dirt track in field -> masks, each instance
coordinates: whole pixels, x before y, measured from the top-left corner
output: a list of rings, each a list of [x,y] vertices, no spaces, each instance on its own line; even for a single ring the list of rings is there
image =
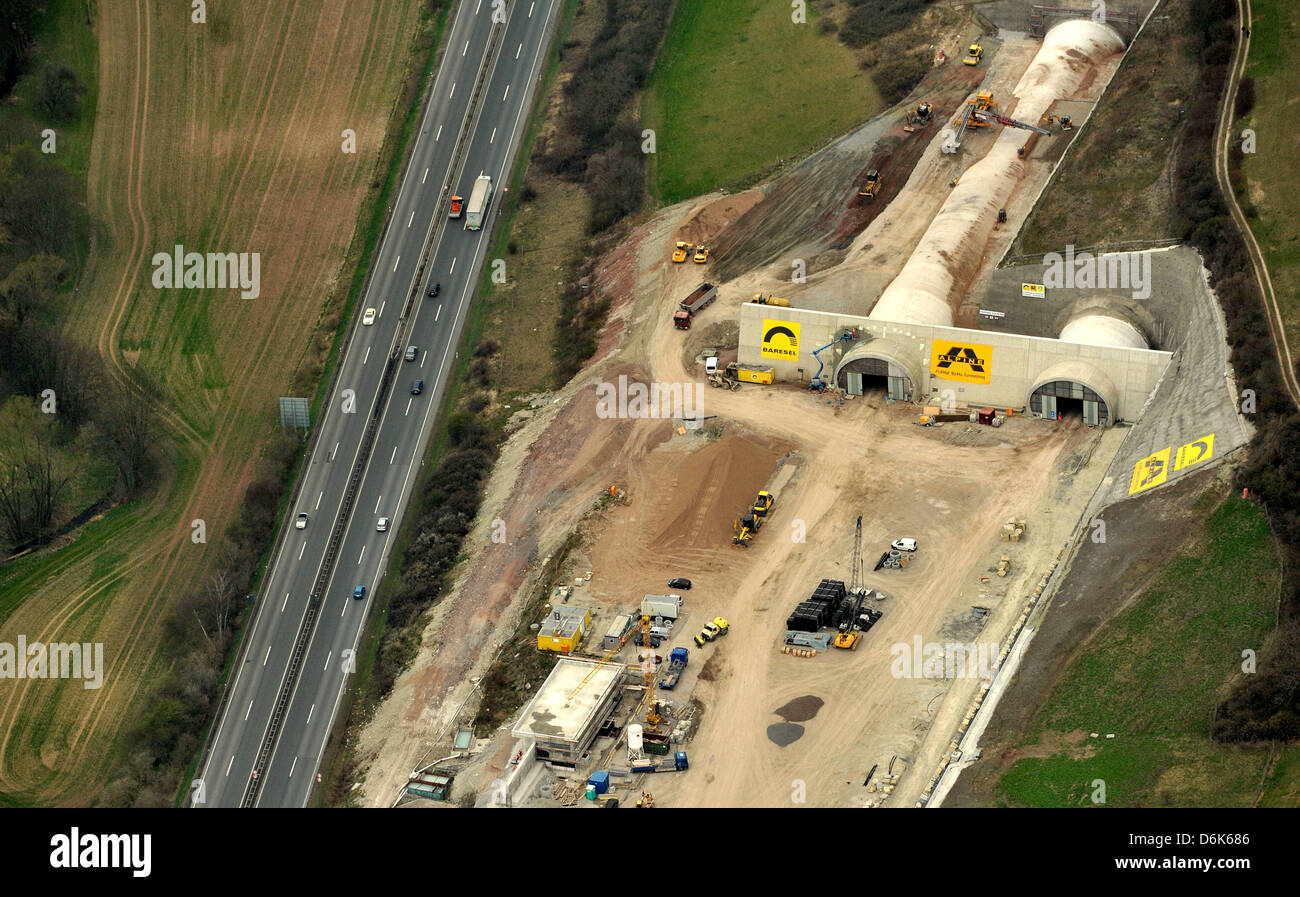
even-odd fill
[[[5,623],[4,639],[103,641],[107,673],[100,691],[27,681],[0,700],[0,790],[24,803],[81,803],[101,787],[123,728],[145,711],[151,687],[169,668],[157,653],[163,622],[174,599],[203,585],[274,420],[274,403],[308,359],[325,304],[340,282],[340,267],[372,178],[388,118],[404,75],[418,21],[416,0],[223,4],[209,9],[207,25],[192,25],[168,3],[140,1],[97,17],[100,86],[88,187],[91,211],[103,228],[81,283],[69,331],[97,347],[117,378],[130,382],[138,370],[162,385],[166,473],[157,491],[114,528],[110,539],[93,526],[41,566],[51,574],[32,576],[26,601]],[[155,290],[151,257],[179,243],[189,251],[261,252],[261,297],[249,300],[230,290]],[[190,542],[190,520],[206,522],[207,544]],[[357,153],[339,151],[344,127],[357,132]]]

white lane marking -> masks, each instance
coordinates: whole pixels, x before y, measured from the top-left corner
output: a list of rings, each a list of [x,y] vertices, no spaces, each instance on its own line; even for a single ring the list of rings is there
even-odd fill
[[[390,465],[392,464],[395,458],[395,455],[397,447],[396,444],[390,457]]]
[[[443,126],[439,124],[435,137],[435,142],[437,142],[440,138],[441,131]]]
[[[246,722],[247,721],[251,712],[251,709],[253,705],[253,701],[250,700],[250,702],[244,718]]]
[[[400,255],[398,255],[395,261],[395,263],[393,269],[394,273],[397,269],[398,265],[400,262]]]
[[[408,399],[408,403],[404,412],[404,416],[409,415],[409,410],[410,410],[413,399]]]
[[[271,652],[271,647],[272,646],[268,645],[268,649],[265,657],[264,658],[263,665],[264,667],[269,659],[269,656]]]
[[[377,316],[381,318],[386,307],[386,300],[382,302]],[[396,267],[393,269],[396,270]]]
[[[421,182],[423,184],[427,178],[428,170],[430,169],[426,168],[422,177]]]
[[[298,559],[301,560],[305,551],[305,540],[299,552],[299,554]]]
[[[478,3],[476,4],[475,13],[473,14],[477,15],[479,12],[479,8],[480,10],[482,0],[478,0]]]
[[[427,359],[428,353],[426,349],[421,358],[419,365],[420,368],[423,368],[425,359]]]
[[[332,450],[330,454],[330,460],[332,461],[336,455],[339,447],[339,442],[336,443]]]
[[[289,592],[286,592],[284,602],[282,605],[281,612],[283,613],[287,605],[287,601],[289,600],[290,594]]]
[[[468,49],[469,43],[469,41],[467,40],[463,49],[462,54],[463,58],[466,54]]]
[[[458,257],[452,259],[453,261],[449,269],[449,275],[454,272],[454,268],[457,261],[458,261]]]
[[[507,98],[509,89],[510,89],[510,85],[508,84],[503,94],[502,102],[505,102],[506,98]]]
[[[409,228],[411,225],[413,221],[414,214],[414,210],[413,209],[410,216],[408,219],[408,223],[406,227]]]
[[[380,505],[382,501],[382,494],[377,501],[374,512],[376,515]]]
[[[438,320],[441,312],[442,305],[439,305],[436,311],[435,316],[435,324]],[[423,366],[423,361],[420,365]]]
[[[515,59],[519,59],[522,49],[522,43],[520,43],[517,49],[516,55]]]
[[[314,702],[309,710],[309,715],[307,719],[307,723],[309,724],[312,715],[314,711]]]
[[[323,671],[329,671],[330,660],[332,659],[332,649],[328,654]]]
[[[323,499],[323,490],[319,495],[314,509],[318,510],[322,499]]]
[[[234,755],[232,754],[229,762],[227,768],[225,775],[228,776],[233,765]]]
[[[489,142],[490,144],[494,143],[495,134],[498,129],[494,128],[491,133]]]
[[[535,1],[534,3],[530,3],[530,9],[529,7],[528,17],[531,18],[535,5]]]
[[[449,99],[451,99],[453,95],[454,97],[454,92],[456,85],[455,81],[451,87],[449,94]]]
[[[358,559],[357,565],[360,565],[362,562],[366,548],[364,545]]]
[[[367,363],[370,352],[370,347],[368,346],[365,353],[362,364],[364,365]]]
[[[291,768],[289,773],[289,777],[292,777],[294,770],[296,766],[297,757],[295,757],[291,765]]]

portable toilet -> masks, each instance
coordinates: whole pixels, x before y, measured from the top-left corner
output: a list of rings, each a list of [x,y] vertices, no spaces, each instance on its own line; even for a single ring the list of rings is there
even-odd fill
[[[988,406],[981,408],[978,414],[978,423],[988,425],[992,425],[995,414],[994,408]]]

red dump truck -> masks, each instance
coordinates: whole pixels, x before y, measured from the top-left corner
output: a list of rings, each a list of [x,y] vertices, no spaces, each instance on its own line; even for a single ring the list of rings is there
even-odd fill
[[[673,316],[674,325],[678,329],[689,330],[694,315],[700,312],[717,298],[717,287],[708,283],[702,283],[687,297],[679,303],[678,309]]]

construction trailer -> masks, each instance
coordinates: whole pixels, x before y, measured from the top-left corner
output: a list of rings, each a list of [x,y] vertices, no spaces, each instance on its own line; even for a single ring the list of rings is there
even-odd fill
[[[571,653],[575,651],[583,639],[591,624],[591,618],[589,609],[576,608],[564,605],[557,605],[541,623],[538,632],[537,646],[539,650]]]
[[[652,618],[661,617],[667,620],[675,620],[680,616],[682,601],[682,596],[678,594],[666,595],[655,595],[645,594],[641,603],[640,614]]]
[[[632,628],[634,618],[629,614],[619,614],[612,621],[602,641],[602,649],[606,652],[617,651],[623,646]]]

